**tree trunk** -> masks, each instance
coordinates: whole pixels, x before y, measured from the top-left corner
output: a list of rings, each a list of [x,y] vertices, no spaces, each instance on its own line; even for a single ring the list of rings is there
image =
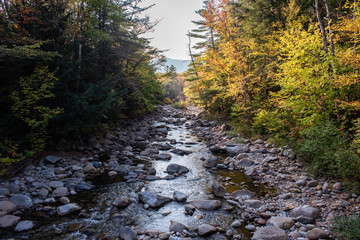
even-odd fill
[[[329,7],[327,1],[328,0],[323,0],[325,5],[327,16],[326,18],[328,22],[329,33],[329,37],[331,50],[331,53],[334,57],[335,53],[334,44],[333,40],[331,24],[331,19]]]
[[[327,54],[328,53],[328,49],[326,33],[322,22],[319,10],[319,4],[318,0],[315,0],[315,9],[321,32],[323,40],[324,50]]]
[[[191,33],[188,33],[189,43],[188,45],[190,57],[191,57],[191,61],[195,71],[196,76],[198,77],[198,74],[195,62],[193,56],[191,52],[191,38],[189,34]]]

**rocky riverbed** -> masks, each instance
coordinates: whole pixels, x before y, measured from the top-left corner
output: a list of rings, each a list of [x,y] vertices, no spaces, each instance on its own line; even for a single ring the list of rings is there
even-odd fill
[[[231,129],[226,125],[220,125],[216,122],[203,120],[194,109],[182,111],[160,106],[157,112],[140,121],[122,122],[108,134],[89,137],[76,147],[62,140],[55,151],[41,159],[38,164],[28,165],[19,175],[0,183],[0,239],[187,239],[252,239],[256,240],[307,239],[333,239],[332,233],[328,230],[335,215],[360,213],[360,197],[345,192],[341,183],[312,178],[306,174],[301,163],[297,161],[295,153],[287,147],[279,148],[260,139],[254,140],[245,139],[239,136],[228,136],[224,133]]]

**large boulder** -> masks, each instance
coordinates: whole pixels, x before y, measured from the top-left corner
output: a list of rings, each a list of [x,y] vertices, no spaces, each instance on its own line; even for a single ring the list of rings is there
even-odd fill
[[[215,196],[220,197],[224,197],[227,193],[226,189],[220,184],[216,182],[212,185],[212,191]]]
[[[67,215],[76,211],[80,210],[81,208],[78,204],[74,203],[69,203],[71,204],[68,204],[61,206],[58,207],[57,210],[58,215],[63,216]]]
[[[169,164],[167,167],[166,172],[171,174],[172,173],[176,173],[180,174],[189,172],[189,169],[184,166],[176,164]]]
[[[305,224],[314,223],[315,221],[319,216],[319,211],[318,209],[311,206],[305,205],[304,206],[300,206],[295,208],[291,211],[291,217],[300,222]]]
[[[222,204],[221,201],[217,200],[195,200],[188,203],[198,209],[210,210],[214,210],[220,208]]]
[[[252,240],[288,240],[289,238],[286,234],[286,233],[283,229],[273,226],[266,226],[268,227],[261,228],[257,230],[254,234],[252,238]]]
[[[18,209],[28,209],[32,207],[33,205],[32,199],[28,196],[20,194],[13,194],[10,198],[10,202],[11,202],[16,205]]]
[[[158,194],[147,191],[139,193],[139,200],[144,203],[149,205],[150,207],[154,208],[158,208],[162,206],[168,202],[172,201],[172,199],[168,197],[162,196]]]
[[[290,229],[294,224],[294,220],[290,217],[286,217],[274,216],[272,217],[271,217],[267,223],[269,225],[277,227],[283,229]]]
[[[20,217],[12,215],[7,215],[0,217],[0,228],[6,228],[11,227],[17,224],[17,223],[20,219]]]
[[[178,232],[180,233],[184,231],[184,230],[188,231],[189,230],[188,226],[185,225],[179,222],[171,220],[171,224],[169,228],[170,231],[173,232]]]
[[[196,230],[198,234],[198,235],[203,236],[215,233],[218,229],[215,227],[209,224],[203,224],[199,226],[198,226]]]

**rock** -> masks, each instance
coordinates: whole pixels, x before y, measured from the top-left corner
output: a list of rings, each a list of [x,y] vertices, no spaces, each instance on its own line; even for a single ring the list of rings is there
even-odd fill
[[[198,233],[198,235],[202,236],[211,234],[217,232],[218,229],[215,227],[209,224],[203,224],[199,226],[198,226],[196,230]]]
[[[171,173],[176,173],[180,174],[189,172],[189,169],[184,166],[183,166],[176,164],[169,164],[167,167],[166,172]]]
[[[295,155],[296,155],[294,151],[291,149],[285,149],[282,154],[282,155],[291,159],[295,159]]]
[[[158,195],[158,194],[146,191],[144,192],[139,193],[139,200],[144,203],[149,205],[149,206],[153,208],[157,208],[162,206],[168,202],[172,201],[172,199],[164,196]]]
[[[280,228],[272,226],[266,226],[268,227],[261,228],[257,230],[254,234],[252,238],[252,240],[289,240],[289,238],[284,230]]]
[[[182,202],[186,201],[188,196],[185,194],[181,192],[177,191],[176,190],[173,194],[173,199],[178,202]]]
[[[127,197],[119,197],[115,199],[112,204],[113,205],[117,207],[126,207],[130,205],[131,203],[130,199]]]
[[[119,231],[119,233],[120,239],[125,240],[137,240],[137,235],[131,228],[127,227],[120,226]]]
[[[251,198],[255,196],[255,194],[247,190],[236,190],[238,191],[234,191],[232,194],[233,197],[236,198]]]
[[[93,173],[97,172],[97,170],[93,165],[91,162],[90,164],[86,165],[83,169],[84,172],[87,173]]]
[[[224,197],[227,192],[225,188],[220,184],[216,182],[216,184],[215,182],[212,186],[212,192],[213,192],[215,196],[220,197]]]
[[[271,217],[268,222],[267,224],[273,226],[283,229],[290,229],[294,224],[294,220],[290,217]]]
[[[10,194],[19,194],[20,192],[20,186],[16,184],[12,183],[11,183],[7,185],[6,184],[6,188],[9,190]]]
[[[61,187],[65,186],[64,185],[64,183],[60,181],[52,181],[47,185],[50,187],[54,189]]]
[[[342,191],[344,189],[344,185],[342,183],[338,182],[336,183],[331,187],[335,190],[338,191]]]
[[[248,225],[247,226],[246,224],[245,229],[249,231],[254,231],[256,228],[254,225],[250,224]]]
[[[318,181],[316,180],[313,180],[309,181],[306,185],[309,187],[316,187],[318,185]]]
[[[190,229],[187,226],[179,222],[171,220],[171,224],[169,228],[170,232],[177,232],[181,233],[185,230],[187,231]]]
[[[262,201],[258,200],[245,200],[245,204],[250,208],[257,209],[264,205],[264,203]]]
[[[250,168],[249,170],[245,171],[245,175],[252,177],[254,176],[258,176],[259,174],[259,173],[256,168]]]
[[[241,169],[250,167],[251,166],[254,164],[254,161],[248,158],[244,158],[242,159],[238,162],[235,164],[237,168]]]
[[[192,201],[188,203],[192,205],[196,208],[199,209],[210,210],[214,210],[220,208],[222,204],[221,201],[217,200],[194,200],[196,201]]]
[[[83,223],[71,223],[68,227],[68,231],[71,232],[73,232],[79,230],[86,225]]]
[[[70,203],[70,199],[66,197],[61,197],[59,200],[60,203],[65,204],[66,204]]]
[[[167,135],[168,131],[166,127],[161,127],[163,128],[156,128],[156,133],[164,135]]]
[[[17,223],[20,219],[20,217],[12,215],[7,215],[0,217],[0,228],[6,228],[11,227],[17,224]]]
[[[68,204],[58,207],[57,210],[58,215],[62,216],[67,215],[76,211],[80,210],[81,208],[78,204],[74,203],[69,203],[71,204]]]
[[[212,156],[212,157],[204,161],[202,165],[203,165],[203,167],[207,168],[211,168],[215,167],[218,163],[219,160],[218,159],[216,156]]]
[[[33,205],[32,199],[29,197],[25,195],[19,194],[14,194],[10,197],[10,201],[16,205],[18,209],[28,209],[32,207]]]
[[[52,164],[54,164],[60,161],[62,158],[58,156],[54,156],[51,155],[47,156],[46,155],[45,160],[46,162]]]
[[[108,176],[111,177],[117,176],[119,174],[115,171],[110,171],[109,173],[108,171]]]
[[[180,149],[175,149],[171,150],[172,153],[182,156],[191,154],[193,152],[189,151]]]
[[[170,234],[168,233],[160,233],[162,234],[158,234],[160,235],[158,236],[160,240],[166,240],[170,238]]]
[[[249,152],[249,149],[247,145],[245,144],[238,144],[240,145],[232,146],[227,146],[226,148],[226,152],[231,156],[235,156],[241,153],[244,153]]]
[[[308,232],[307,231],[306,238],[308,238],[310,240],[324,239],[328,239],[329,237],[329,233],[319,228],[315,228],[313,229]]]
[[[209,150],[213,153],[223,153],[226,151],[217,145],[213,145],[209,147]]]
[[[25,231],[30,230],[36,225],[31,221],[29,220],[24,220],[26,221],[21,221],[16,225],[15,230],[17,232]]]
[[[11,195],[10,194],[9,189],[8,188],[4,188],[0,187],[0,195],[7,196]]]
[[[93,187],[94,189],[94,185],[90,184],[92,183],[85,182],[81,182],[76,185],[76,190],[79,191],[87,191],[92,189]]]
[[[296,220],[302,223],[308,224],[309,223],[314,223],[316,218],[318,218],[319,214],[319,210],[316,208],[306,205],[302,206],[300,206],[296,208],[294,208],[291,212],[291,217],[292,217]]]
[[[163,154],[157,154],[153,156],[155,159],[156,160],[171,160],[172,156],[171,154],[161,153]]]
[[[240,228],[242,224],[243,223],[239,220],[235,220],[232,224],[231,222],[231,227],[236,228]]]
[[[145,180],[150,181],[154,181],[162,179],[160,178],[162,177],[150,175],[146,177]]]
[[[60,188],[56,188],[51,195],[51,197],[55,198],[58,197],[63,197],[69,195],[69,192],[67,188],[65,187],[58,187]]]
[[[38,193],[38,197],[41,199],[46,199],[48,197],[49,191],[47,189],[43,188],[41,189],[40,189]]]
[[[196,209],[193,205],[189,204],[187,204],[184,206],[185,210],[185,214],[192,215],[194,214],[192,213],[194,213]]]
[[[2,201],[4,202],[0,202],[0,216],[6,215],[15,211],[17,207],[15,204],[9,201]]]

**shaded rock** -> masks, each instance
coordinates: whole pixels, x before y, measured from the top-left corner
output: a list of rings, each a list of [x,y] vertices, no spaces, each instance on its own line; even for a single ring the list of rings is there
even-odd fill
[[[204,166],[202,167],[208,168],[212,168],[216,166],[218,164],[219,160],[216,156],[212,156],[212,157],[204,161],[202,165]]]
[[[20,186],[16,184],[12,183],[8,184],[7,183],[6,188],[9,190],[10,194],[19,194],[20,192]]]
[[[213,192],[215,196],[220,197],[224,197],[227,192],[225,188],[220,184],[216,182],[212,185],[212,192]]]
[[[58,187],[60,188],[56,188],[51,195],[51,197],[55,198],[58,197],[63,197],[69,195],[69,192],[67,188],[65,187]]]
[[[120,239],[125,240],[137,240],[137,235],[131,228],[127,227],[120,226],[119,231],[119,235]]]
[[[54,189],[61,187],[65,186],[64,185],[64,183],[60,181],[52,181],[47,185],[50,187]]]
[[[45,162],[52,164],[54,164],[60,161],[62,158],[58,156],[54,156],[50,155],[45,157]]]
[[[240,228],[242,224],[243,223],[239,220],[235,220],[232,224],[231,222],[231,227],[236,228]]]
[[[238,144],[240,145],[232,146],[227,146],[226,148],[226,152],[231,156],[235,156],[241,153],[244,153],[249,152],[249,149],[247,145],[245,144]]]
[[[255,196],[255,194],[254,193],[247,190],[236,190],[238,191],[234,191],[232,194],[233,197],[236,198],[248,198],[246,197],[251,198]]]
[[[243,169],[241,168],[247,168],[253,165],[254,163],[254,161],[248,158],[244,158],[242,159],[238,162],[235,164],[237,168]]]
[[[257,230],[254,234],[252,238],[252,240],[288,240],[289,238],[286,234],[286,233],[283,229],[273,226],[266,226],[268,227],[261,228]]]
[[[160,240],[166,240],[170,238],[170,234],[168,233],[160,233],[162,234],[158,234],[160,235],[158,236]]]
[[[154,181],[162,179],[160,178],[162,177],[150,175],[146,177],[145,180],[150,181]]]
[[[335,190],[340,191],[342,191],[344,189],[344,185],[342,183],[338,182],[336,183],[331,187]]]
[[[40,189],[38,193],[38,197],[42,199],[46,199],[48,197],[49,191],[47,189],[43,188],[41,189]]]
[[[314,223],[316,218],[320,217],[319,216],[319,210],[316,208],[310,206],[304,205],[306,206],[300,206],[296,208],[294,208],[291,212],[291,217],[296,218],[294,219],[305,224],[310,223]]]
[[[10,194],[9,189],[7,188],[0,187],[0,195],[7,196],[11,195]]]
[[[156,160],[170,160],[172,158],[171,154],[161,153],[163,154],[157,154],[153,156],[155,159]]]
[[[245,175],[252,177],[255,176],[259,175],[259,173],[256,168],[252,168],[250,169],[246,171],[245,170]]]
[[[295,159],[295,155],[296,155],[294,151],[291,149],[285,149],[282,154],[282,155],[287,157],[291,159]]]
[[[249,231],[254,231],[256,228],[254,225],[250,224],[248,225],[247,226],[246,224],[245,229]]]
[[[131,203],[130,199],[127,197],[119,197],[115,199],[112,204],[113,205],[117,207],[126,207],[130,205]]]
[[[181,192],[177,191],[176,190],[173,194],[173,199],[178,202],[182,202],[186,201],[188,196],[185,194]]]
[[[81,209],[81,208],[78,204],[74,203],[69,203],[71,204],[68,204],[58,207],[57,210],[58,215],[62,216],[72,213]]]
[[[180,174],[189,172],[189,169],[184,166],[183,166],[176,164],[169,164],[167,167],[166,172],[171,173],[178,173]]]
[[[172,199],[158,194],[146,191],[144,192],[139,193],[139,200],[144,203],[149,205],[149,206],[153,208],[157,208],[162,206],[168,202],[172,201]]]
[[[271,217],[268,222],[268,225],[274,226],[283,229],[290,229],[294,224],[294,220],[290,217]]]
[[[329,237],[329,233],[319,228],[315,228],[313,229],[308,232],[307,231],[306,238],[308,238],[310,240],[324,239],[328,239]]]
[[[172,153],[182,156],[191,154],[193,152],[189,151],[180,149],[175,149],[171,150]]]
[[[24,220],[26,221],[21,221],[16,225],[15,230],[17,232],[25,231],[30,230],[35,226],[34,222],[33,222],[29,220]]]
[[[196,209],[193,205],[189,204],[187,204],[184,206],[185,210],[185,214],[192,215],[194,214],[192,213],[194,213]]]
[[[90,184],[92,183],[85,182],[81,182],[76,185],[76,190],[79,191],[87,191],[92,189],[93,187],[94,189],[94,185]]]
[[[167,135],[168,131],[169,130],[165,127],[160,127],[162,128],[156,128],[156,133],[160,134]]]
[[[93,173],[97,172],[97,170],[91,162],[90,164],[86,165],[83,169],[84,172],[87,173]]]
[[[182,233],[185,229],[187,231],[190,229],[187,226],[179,222],[171,220],[171,224],[169,228],[170,231],[173,232],[178,232]]]
[[[258,200],[245,200],[245,204],[250,208],[254,208],[255,209],[259,208],[265,204],[262,201]]]
[[[108,174],[109,177],[113,177],[118,175],[119,174],[115,171],[109,171]]]
[[[11,227],[17,224],[17,223],[20,219],[20,217],[12,215],[7,215],[0,217],[0,228],[6,228]]]
[[[59,200],[60,203],[65,204],[66,204],[70,203],[70,199],[66,197],[61,197]]]
[[[86,225],[83,223],[71,223],[68,227],[68,231],[71,232],[73,232],[79,230]]]
[[[213,145],[209,147],[209,150],[213,153],[225,153],[226,151],[222,148],[217,145]]]
[[[10,197],[10,201],[16,205],[18,209],[28,209],[32,207],[33,205],[32,199],[29,197],[25,195],[19,194],[14,194]]]
[[[2,201],[4,202],[0,202],[0,216],[5,215],[6,215],[15,211],[17,207],[16,206],[15,204],[9,201]]]
[[[195,200],[188,203],[192,205],[196,208],[199,209],[210,210],[214,210],[220,208],[222,204],[221,201],[217,200]]]
[[[198,234],[198,235],[202,236],[212,234],[216,232],[217,232],[218,229],[215,227],[209,224],[203,224],[199,226],[198,226],[196,230]]]

